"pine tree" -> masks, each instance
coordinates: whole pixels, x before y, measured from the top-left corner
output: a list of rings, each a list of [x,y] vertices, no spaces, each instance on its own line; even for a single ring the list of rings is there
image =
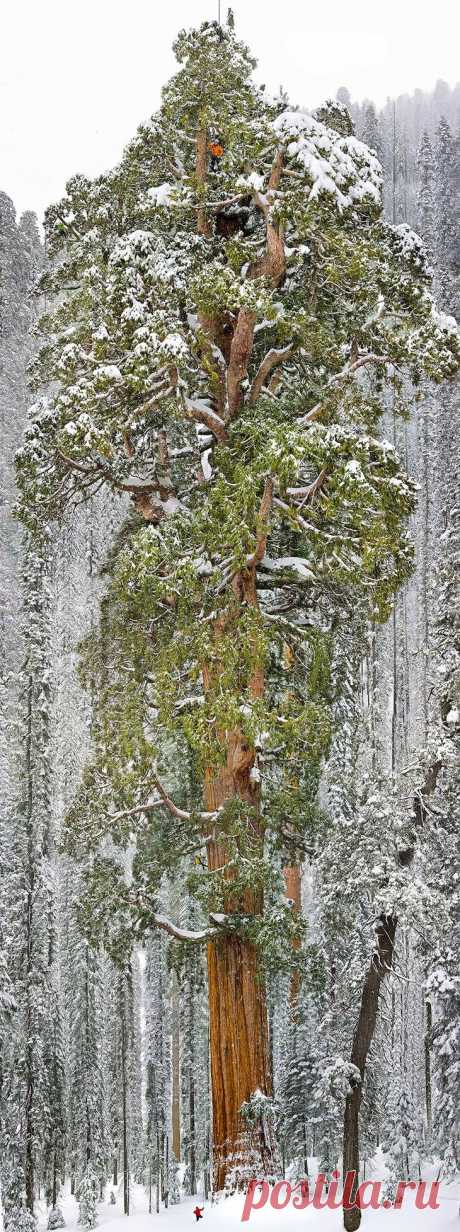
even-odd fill
[[[442,116],[436,133],[435,156],[435,211],[437,274],[436,283],[441,306],[447,311],[458,311],[458,291],[454,274],[459,268],[460,237],[458,195],[459,182],[458,177],[458,154],[450,126]]]
[[[383,142],[379,122],[374,104],[370,102],[365,105],[359,132],[360,139],[372,150],[374,150],[381,163],[383,160]]]
[[[159,934],[149,940],[147,951],[146,976],[146,1060],[147,1082],[146,1096],[147,1110],[147,1183],[149,1191],[149,1210],[152,1210],[152,1193],[155,1189],[155,1201],[157,1213],[165,1188],[165,1145],[169,1130],[168,1116],[170,1077],[170,1054],[168,1038],[168,1003],[167,998],[168,978],[165,939]]]
[[[96,1198],[98,1179],[89,1163],[81,1179],[78,1189],[79,1215],[79,1223],[83,1229],[94,1229],[97,1225],[97,1207]]]
[[[420,183],[418,207],[420,233],[424,240],[430,260],[434,260],[435,246],[435,198],[434,165],[432,146],[428,134],[425,129],[422,139],[418,156],[418,161],[420,177]]]
[[[23,568],[24,603],[22,617],[24,660],[19,680],[19,710],[15,726],[18,773],[21,795],[14,804],[9,820],[10,868],[10,925],[9,966],[13,974],[18,1011],[8,1049],[6,1083],[6,1120],[9,1125],[7,1150],[19,1157],[23,1175],[26,1207],[33,1213],[36,1190],[42,1177],[50,1196],[57,1196],[58,1173],[63,1171],[64,1125],[62,1075],[62,1051],[59,1028],[59,1012],[55,989],[54,906],[54,885],[50,870],[51,847],[49,742],[50,710],[49,650],[47,557],[27,544]]]
[[[45,285],[60,296],[70,277],[74,288],[41,326],[48,338],[35,366],[36,389],[58,381],[56,392],[42,394],[33,409],[18,463],[23,519],[37,530],[42,508],[55,515],[102,485],[131,497],[136,511],[115,560],[98,638],[87,640],[83,670],[96,695],[95,755],[68,823],[69,851],[90,851],[87,913],[113,949],[154,926],[189,944],[207,942],[216,1188],[224,1186],[230,1157],[244,1165],[266,1130],[261,1167],[274,1168],[277,1149],[268,1123],[241,1125],[240,1110],[258,1092],[268,1100],[272,1092],[264,974],[282,951],[290,953],[297,923],[282,896],[281,866],[301,854],[314,819],[318,781],[330,734],[330,698],[315,665],[325,654],[324,635],[361,603],[376,621],[388,617],[394,593],[411,570],[411,552],[404,527],[415,493],[393,449],[378,439],[383,387],[395,386],[401,410],[405,392],[396,369],[404,365],[415,382],[424,373],[438,381],[458,369],[459,341],[453,324],[435,314],[422,245],[407,226],[391,227],[381,219],[379,165],[364,145],[305,113],[267,102],[251,83],[252,60],[231,29],[208,23],[176,40],[180,70],[164,90],[161,110],[130,145],[118,170],[94,182],[75,176],[64,200],[48,212],[49,245],[57,259]],[[157,910],[162,879],[196,853],[209,864],[206,878],[193,867],[186,880],[202,911],[203,927],[183,930]],[[298,659],[298,678],[281,692],[278,667],[286,643]],[[132,883],[127,884],[120,850],[131,844],[134,825],[138,836]],[[176,790],[160,774],[172,741],[177,759]],[[217,168],[210,165],[209,142],[218,135],[224,150]],[[114,859],[98,854],[104,831],[119,849]]]

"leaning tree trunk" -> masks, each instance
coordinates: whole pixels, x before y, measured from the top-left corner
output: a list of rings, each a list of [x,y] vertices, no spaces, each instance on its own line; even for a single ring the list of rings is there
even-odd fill
[[[381,985],[385,976],[392,967],[397,919],[393,916],[381,916],[377,928],[377,945],[365,976],[358,1017],[354,1033],[351,1054],[351,1062],[359,1071],[361,1081],[350,1079],[351,1089],[346,1097],[343,1140],[343,1171],[344,1181],[348,1173],[354,1173],[354,1179],[350,1190],[349,1209],[344,1209],[344,1226],[347,1232],[356,1232],[361,1223],[361,1210],[355,1203],[359,1179],[360,1152],[359,1147],[359,1118],[367,1058],[375,1031]]]

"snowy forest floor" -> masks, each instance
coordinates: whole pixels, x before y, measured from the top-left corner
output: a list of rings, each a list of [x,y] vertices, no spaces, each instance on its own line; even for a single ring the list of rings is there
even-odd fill
[[[104,1232],[121,1232],[124,1227],[130,1232],[171,1232],[184,1232],[197,1224],[192,1210],[197,1204],[205,1207],[200,1225],[202,1232],[240,1228],[243,1208],[243,1196],[234,1196],[214,1204],[206,1203],[201,1196],[186,1199],[166,1210],[149,1214],[147,1198],[143,1187],[133,1185],[131,1197],[131,1214],[128,1221],[122,1212],[122,1191],[120,1187],[116,1208],[105,1201],[98,1205],[98,1227]],[[390,1232],[450,1232],[459,1229],[460,1184],[443,1186],[440,1195],[440,1210],[419,1211],[414,1208],[412,1196],[407,1194],[401,1211],[368,1211],[363,1214],[362,1227],[364,1232]],[[258,1232],[277,1232],[286,1228],[291,1232],[306,1226],[315,1232],[338,1232],[342,1227],[341,1211],[316,1210],[299,1211],[290,1206],[282,1211],[273,1210],[268,1204],[261,1210],[252,1212],[246,1226]],[[78,1207],[75,1199],[68,1195],[60,1203],[69,1232],[78,1232]],[[39,1221],[40,1232],[46,1229],[46,1215],[44,1211]],[[431,1176],[431,1169],[423,1171],[423,1177]]]

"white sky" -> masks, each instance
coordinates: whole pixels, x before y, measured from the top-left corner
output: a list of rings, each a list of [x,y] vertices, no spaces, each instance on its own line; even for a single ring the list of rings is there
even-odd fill
[[[86,0],[13,0],[3,6],[0,29],[0,188],[11,196],[19,212],[31,207],[41,216],[46,204],[62,195],[67,177],[78,171],[95,175],[117,162],[126,141],[158,105],[161,86],[174,70],[171,42],[179,29],[217,16],[217,0]],[[381,105],[388,94],[411,93],[416,86],[429,90],[441,76],[453,86],[459,76],[460,4],[451,0],[323,0],[233,0],[237,31],[258,58],[257,76],[273,92],[282,84],[294,102],[315,106],[345,84],[354,98],[372,97]],[[222,0],[222,19],[227,13],[227,0]]]

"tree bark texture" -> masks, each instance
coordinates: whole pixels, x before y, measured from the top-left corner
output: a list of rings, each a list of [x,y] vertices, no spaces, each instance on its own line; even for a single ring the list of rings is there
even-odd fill
[[[284,870],[285,893],[287,898],[291,900],[296,914],[300,916],[301,912],[301,866],[297,864],[291,866],[287,866]],[[291,979],[289,996],[291,1011],[294,1017],[298,1003],[300,988],[300,971],[298,968],[293,971]],[[300,937],[295,937],[292,943],[293,948],[297,953],[301,947]]]
[[[351,1088],[346,1097],[344,1121],[343,1146],[343,1173],[344,1179],[349,1172],[355,1174],[350,1194],[350,1209],[344,1209],[344,1226],[347,1232],[356,1232],[361,1222],[361,1210],[354,1204],[359,1183],[359,1119],[366,1065],[370,1047],[373,1039],[376,1025],[380,992],[383,980],[392,967],[397,919],[393,916],[380,916],[376,932],[376,947],[365,976],[357,1021],[354,1033],[350,1061],[359,1070],[361,1081],[351,1079]]]
[[[240,1108],[257,1090],[268,1096],[272,1095],[266,993],[258,972],[258,956],[255,947],[244,936],[227,934],[208,944],[208,970],[213,1136],[214,1190],[221,1191],[229,1179],[232,1186],[243,1185],[247,1180],[246,1170],[250,1159],[255,1170],[250,1175],[259,1175],[273,1171],[276,1151],[271,1127],[260,1123],[251,1135],[242,1123]],[[237,729],[225,736],[225,764],[216,770],[210,768],[206,774],[204,799],[206,810],[214,811],[227,801],[237,797],[248,804],[250,811],[247,824],[251,829],[250,838],[263,846],[263,826],[260,816],[260,786],[250,778],[256,755],[254,748]],[[261,913],[263,906],[262,893],[248,889],[236,902],[229,877],[229,894],[224,906],[227,912],[255,916]],[[234,589],[246,603],[257,604],[254,565],[248,572],[234,580]],[[208,844],[208,865],[211,870],[218,870],[226,864],[228,854],[225,841],[217,834],[215,840]],[[254,697],[262,696],[265,686],[263,669],[255,666],[251,682],[251,691]],[[205,668],[203,675],[205,691],[210,683],[209,672]]]

